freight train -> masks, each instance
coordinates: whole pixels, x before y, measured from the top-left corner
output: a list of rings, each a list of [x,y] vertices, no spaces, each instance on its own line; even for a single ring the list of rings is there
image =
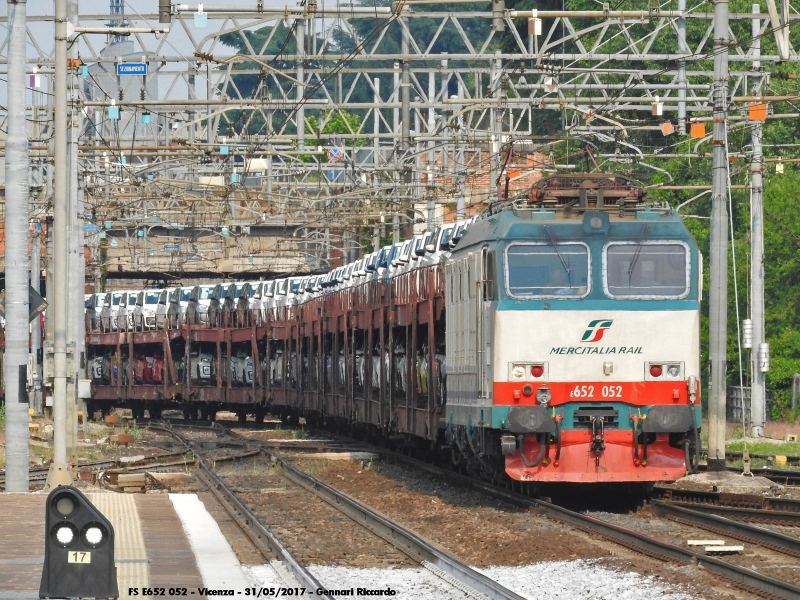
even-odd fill
[[[88,345],[93,386],[92,411],[127,405],[135,416],[159,416],[167,408],[182,409],[186,417],[211,417],[222,409],[261,420],[269,412],[290,423],[324,424],[451,461],[459,469],[485,478],[537,482],[651,482],[676,480],[692,468],[699,445],[700,310],[702,257],[691,234],[670,206],[646,202],[644,186],[622,176],[592,173],[553,176],[539,181],[524,196],[494,205],[481,216],[421,234],[323,274],[191,288],[113,292],[87,302]]]

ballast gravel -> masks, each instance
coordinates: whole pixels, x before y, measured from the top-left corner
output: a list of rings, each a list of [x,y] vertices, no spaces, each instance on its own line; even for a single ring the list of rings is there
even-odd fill
[[[515,567],[490,567],[477,570],[520,595],[533,600],[696,600],[699,596],[665,588],[653,577],[608,568],[589,560],[545,562]],[[392,590],[396,593],[390,597],[399,600],[416,600],[430,598],[441,600],[465,598],[463,594],[425,569],[419,568],[386,569],[331,566],[311,566],[310,570],[327,589],[337,591],[354,590],[353,597],[358,597],[358,587],[373,591],[360,597],[377,597],[380,590]],[[259,567],[244,567],[245,575],[252,585],[260,587],[275,587],[275,571],[269,566]]]
[[[575,560],[546,562],[516,567],[490,567],[477,570],[528,599],[547,600],[695,600],[699,597],[660,586],[654,577],[612,569],[597,564],[592,560]]]

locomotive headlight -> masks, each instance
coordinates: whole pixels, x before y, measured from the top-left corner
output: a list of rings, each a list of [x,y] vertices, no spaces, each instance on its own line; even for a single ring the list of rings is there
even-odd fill
[[[675,364],[673,365],[668,365],[667,368],[667,373],[668,377],[673,378],[678,378],[680,374],[680,365]]]
[[[521,379],[525,377],[526,371],[525,367],[522,365],[514,365],[512,369],[512,377],[515,379]]]
[[[545,387],[541,387],[536,393],[536,398],[539,403],[543,405],[547,405],[550,401],[552,397],[551,391]]]

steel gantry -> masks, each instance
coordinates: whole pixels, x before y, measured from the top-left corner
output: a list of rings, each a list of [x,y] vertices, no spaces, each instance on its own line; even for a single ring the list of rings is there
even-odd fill
[[[91,257],[88,274],[99,290],[105,278],[132,276],[178,280],[213,275],[321,270],[362,250],[440,223],[446,211],[460,217],[508,195],[521,193],[543,173],[572,168],[577,160],[591,160],[652,174],[663,187],[682,187],[658,162],[668,157],[689,156],[713,161],[712,263],[720,270],[712,290],[715,371],[724,373],[726,287],[724,265],[729,158],[733,155],[727,144],[727,130],[750,123],[748,105],[771,102],[766,119],[797,118],[789,102],[796,97],[774,92],[766,64],[799,61],[788,34],[798,14],[786,3],[737,12],[725,2],[631,2],[589,10],[516,10],[499,0],[490,4],[417,0],[327,5],[311,0],[292,6],[179,4],[111,1],[109,13],[71,14],[67,25],[67,106],[56,106],[56,60],[63,60],[50,41],[55,22],[52,13],[27,15],[27,134],[31,174],[30,219],[40,223],[52,215],[59,186],[67,192],[74,235],[83,228]],[[669,141],[653,152],[638,141],[648,132],[683,140],[692,126],[709,123],[714,131],[698,136],[687,153]],[[66,134],[71,177],[53,170],[54,150]],[[8,40],[0,44],[0,74],[9,74]],[[66,132],[53,127],[53,114],[67,113]],[[0,131],[8,132],[9,114],[0,106]],[[64,243],[56,232],[56,249]]]

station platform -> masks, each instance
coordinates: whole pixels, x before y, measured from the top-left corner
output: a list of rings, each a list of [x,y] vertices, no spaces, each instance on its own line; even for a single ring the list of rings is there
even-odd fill
[[[175,589],[186,588],[186,598],[204,598],[199,588],[244,590],[247,584],[238,560],[216,522],[196,494],[132,494],[87,492],[86,496],[113,525],[115,532],[115,558],[120,599],[135,598],[139,600],[154,588]],[[45,509],[46,493],[16,494],[0,493],[0,600],[36,600],[38,596],[44,559]]]

